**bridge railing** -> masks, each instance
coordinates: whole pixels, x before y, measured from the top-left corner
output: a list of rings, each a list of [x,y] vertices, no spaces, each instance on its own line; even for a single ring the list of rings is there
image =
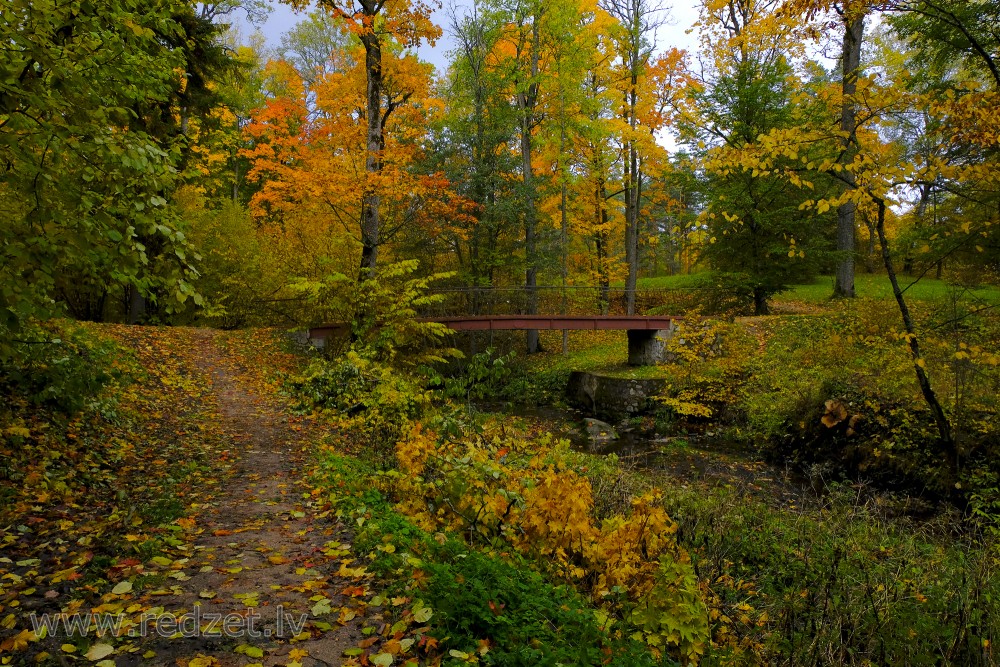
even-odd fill
[[[472,287],[438,288],[430,292],[441,296],[439,301],[422,309],[421,315],[428,317],[479,315],[485,316],[508,315],[522,315],[530,313],[533,300],[536,306],[534,312],[542,314],[587,316],[600,315],[627,315],[627,290],[617,287],[604,288],[588,286],[539,286],[533,292],[523,287],[506,287],[502,288]],[[636,315],[682,314],[697,306],[706,295],[706,288],[636,289]]]

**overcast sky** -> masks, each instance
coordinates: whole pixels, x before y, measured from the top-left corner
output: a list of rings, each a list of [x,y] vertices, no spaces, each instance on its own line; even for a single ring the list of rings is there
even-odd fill
[[[660,28],[656,37],[656,50],[660,52],[675,47],[693,50],[697,42],[697,35],[685,33],[697,18],[697,8],[688,3],[679,5],[670,10],[671,23]],[[302,17],[285,4],[273,1],[271,13],[266,23],[258,28],[264,35],[269,46],[275,47],[279,45],[281,35],[297,23]],[[421,58],[432,63],[441,71],[447,66],[447,52],[453,48],[453,43],[448,30],[450,23],[447,9],[439,8],[434,11],[434,21],[444,29],[444,34],[434,47],[424,45],[418,50]],[[445,7],[454,4],[461,15],[463,7],[471,5],[471,0],[445,0]],[[244,22],[240,29],[244,36],[249,36],[255,30]]]

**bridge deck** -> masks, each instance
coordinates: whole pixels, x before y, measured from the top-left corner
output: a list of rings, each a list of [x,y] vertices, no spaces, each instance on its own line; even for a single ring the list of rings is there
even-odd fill
[[[574,316],[519,315],[507,316],[466,316],[431,318],[426,320],[440,323],[455,331],[486,330],[655,330],[668,329],[677,318],[670,316]]]
[[[679,318],[672,316],[559,316],[537,315],[503,315],[499,316],[450,316],[430,318],[421,318],[421,321],[440,323],[455,331],[539,330],[658,330],[669,329]],[[310,328],[310,338],[324,338],[346,330],[346,325],[337,323]]]

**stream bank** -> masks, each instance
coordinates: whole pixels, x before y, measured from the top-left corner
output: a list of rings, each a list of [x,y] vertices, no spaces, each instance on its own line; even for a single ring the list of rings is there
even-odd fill
[[[503,420],[513,419],[517,421],[519,430],[538,436],[549,433],[559,439],[567,440],[575,451],[602,456],[613,455],[627,468],[654,476],[666,475],[685,485],[699,484],[728,486],[786,507],[794,507],[817,495],[820,485],[813,484],[798,468],[766,461],[763,457],[730,440],[720,431],[688,432],[671,435],[657,434],[653,417],[636,417],[600,427],[601,422],[596,422],[596,430],[612,430],[615,437],[588,434],[588,425],[595,424],[590,412],[572,407],[544,406],[529,406],[506,403],[485,403],[475,406],[476,410]]]

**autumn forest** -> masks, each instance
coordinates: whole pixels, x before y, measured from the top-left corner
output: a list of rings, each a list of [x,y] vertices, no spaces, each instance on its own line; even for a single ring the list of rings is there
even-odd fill
[[[6,0],[0,8],[0,665],[322,666],[327,665],[997,665],[1000,616],[1000,0],[696,0],[692,9],[654,0],[284,0],[276,9],[265,0]],[[273,11],[295,15],[286,30],[262,31]]]

